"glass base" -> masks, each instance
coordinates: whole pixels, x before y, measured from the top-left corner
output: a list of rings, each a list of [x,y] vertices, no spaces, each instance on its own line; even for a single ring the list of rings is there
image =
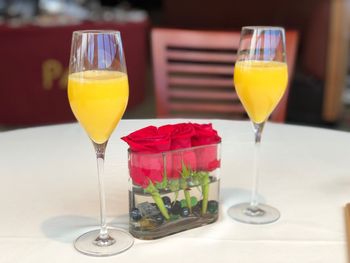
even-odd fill
[[[254,224],[266,224],[271,223],[277,221],[280,217],[280,212],[276,209],[270,206],[263,204],[258,204],[257,207],[253,207],[248,203],[241,203],[243,204],[238,204],[229,208],[228,213],[230,217],[238,221],[243,223]]]
[[[105,239],[101,240],[99,237],[100,230],[96,230],[90,231],[82,235],[76,239],[74,243],[74,247],[80,252],[86,255],[99,257],[115,255],[125,251],[133,245],[134,241],[133,237],[128,233],[123,230],[119,229],[112,228],[108,228],[108,232],[109,236]]]

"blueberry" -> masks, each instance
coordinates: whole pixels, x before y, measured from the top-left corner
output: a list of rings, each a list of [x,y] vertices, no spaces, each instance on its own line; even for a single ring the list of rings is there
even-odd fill
[[[190,213],[190,212],[189,208],[185,207],[181,208],[181,209],[180,213],[182,217],[188,217]]]
[[[174,201],[176,202],[172,202],[171,207],[171,213],[175,215],[179,215],[181,211],[181,202],[179,201]]]
[[[167,196],[163,196],[162,198],[163,202],[165,205],[170,204],[171,204],[171,199]]]
[[[202,200],[201,200],[193,207],[192,208],[192,213],[196,216],[201,216],[202,202]]]
[[[217,213],[218,209],[218,202],[214,200],[210,200],[208,203],[208,209],[209,213],[213,214]]]
[[[166,203],[168,204],[164,204],[165,208],[169,211],[167,212],[171,212],[172,207],[171,203]]]
[[[137,208],[133,208],[130,213],[130,215],[131,219],[135,221],[139,221],[142,217],[140,210]]]

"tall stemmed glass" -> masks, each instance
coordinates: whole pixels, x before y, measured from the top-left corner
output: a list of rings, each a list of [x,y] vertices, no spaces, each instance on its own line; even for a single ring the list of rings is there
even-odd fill
[[[110,136],[122,117],[127,105],[129,93],[127,73],[120,33],[116,31],[77,31],[73,33],[70,61],[68,83],[68,96],[71,108],[80,125],[84,128],[91,140],[95,149],[97,159],[100,205],[100,229],[88,232],[79,237],[74,243],[76,249],[84,254],[96,256],[105,256],[117,254],[126,250],[132,246],[133,242],[133,238],[126,232],[119,229],[107,228],[105,210],[105,198],[103,178],[104,163],[106,146]]]
[[[228,212],[231,217],[241,222],[253,224],[264,224],[276,221],[280,216],[279,211],[272,207],[258,202],[257,193],[258,186],[259,152],[262,133],[265,123],[272,112],[284,94],[288,80],[288,73],[286,61],[285,44],[285,33],[283,28],[275,27],[242,27],[240,43],[237,60],[234,71],[234,84],[238,95],[249,117],[253,124],[253,129],[255,137],[255,144],[253,186],[250,202],[236,205],[230,208]]]

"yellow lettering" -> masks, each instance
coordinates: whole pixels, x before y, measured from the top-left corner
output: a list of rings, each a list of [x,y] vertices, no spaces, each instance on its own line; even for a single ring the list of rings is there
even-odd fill
[[[43,88],[47,90],[48,90],[52,89],[54,81],[55,80],[56,80],[61,76],[63,68],[60,62],[54,59],[49,59],[45,61],[44,61],[42,65],[42,74]]]
[[[62,89],[66,89],[67,87],[68,79],[68,75],[69,73],[68,68],[66,68],[63,73],[60,79],[59,84],[60,88]]]

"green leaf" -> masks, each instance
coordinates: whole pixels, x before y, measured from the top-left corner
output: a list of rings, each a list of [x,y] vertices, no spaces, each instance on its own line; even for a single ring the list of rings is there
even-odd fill
[[[182,160],[182,169],[181,174],[182,178],[186,179],[190,177],[192,172],[189,166],[188,168],[187,168]]]
[[[174,180],[169,180],[168,183],[168,188],[173,192],[178,191],[180,188],[180,180],[176,179]]]

